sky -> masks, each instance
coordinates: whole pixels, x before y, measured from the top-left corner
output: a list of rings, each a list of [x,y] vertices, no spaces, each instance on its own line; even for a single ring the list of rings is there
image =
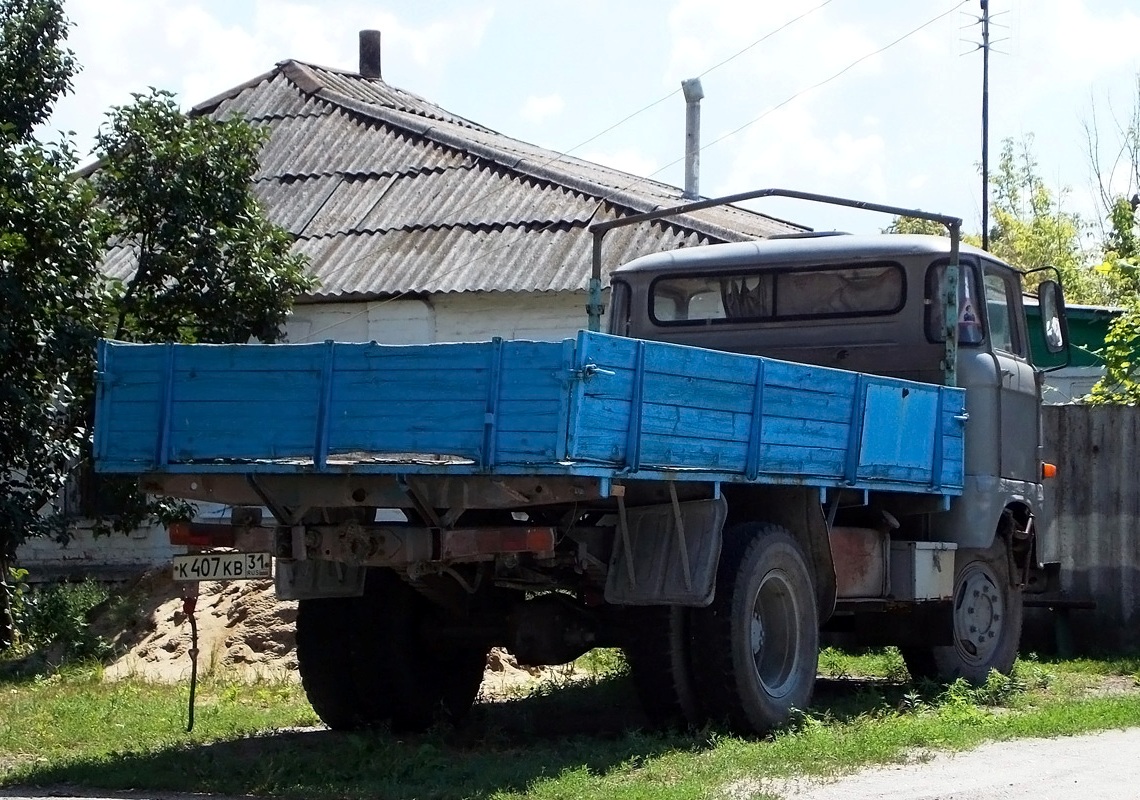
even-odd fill
[[[359,29],[381,30],[385,81],[511,137],[678,186],[683,185],[685,106],[679,82],[700,76],[703,87],[700,192],[710,197],[775,186],[962,216],[967,231],[980,231],[982,68],[978,0],[372,0],[65,0],[65,10],[74,27],[68,41],[83,68],[40,137],[69,130],[85,154],[107,110],[152,86],[173,91],[185,109],[263,73],[287,58],[355,71]],[[1093,221],[1100,215],[1092,182],[1086,129],[1094,123],[1100,136],[1102,164],[1113,164],[1119,124],[1126,123],[1138,101],[1140,5],[1133,0],[989,0],[992,17],[989,99],[991,172],[1004,139],[1031,136],[1040,173],[1069,209]],[[824,208],[796,201],[764,200],[747,206],[821,230],[875,232],[891,221],[879,214]],[[1121,169],[1114,189],[1134,192]]]

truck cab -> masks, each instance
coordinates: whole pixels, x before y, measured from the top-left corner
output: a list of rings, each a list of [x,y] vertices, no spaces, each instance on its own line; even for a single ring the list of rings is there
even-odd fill
[[[947,382],[945,299],[948,268],[954,256],[950,238],[924,235],[810,234],[655,253],[620,266],[611,273],[610,333],[932,383]],[[834,625],[846,619],[859,629],[856,598],[844,598],[845,572],[856,569],[833,531],[878,524],[884,518],[893,539],[954,545],[958,577],[954,605],[961,604],[963,591],[995,597],[990,614],[980,615],[966,604],[953,616],[954,638],[949,647],[965,648],[965,659],[941,658],[948,669],[937,669],[931,654],[946,656],[946,646],[932,649],[913,636],[914,624],[901,623],[889,638],[894,644],[912,639],[915,646],[903,648],[913,671],[983,678],[990,667],[1008,668],[1016,652],[1022,591],[1044,588],[1048,570],[1038,557],[1037,530],[1043,530],[1043,472],[1040,415],[1042,372],[1034,366],[1023,303],[1023,274],[983,250],[963,245],[957,253],[957,356],[951,376],[966,392],[964,492],[945,508],[925,507],[920,499],[887,497],[840,497],[830,514],[833,562],[839,584]],[[1045,341],[1053,353],[1065,349],[1063,305],[1057,283],[1041,283]],[[971,640],[971,629],[986,630],[984,641]],[[977,558],[987,567],[977,576],[970,566]]]

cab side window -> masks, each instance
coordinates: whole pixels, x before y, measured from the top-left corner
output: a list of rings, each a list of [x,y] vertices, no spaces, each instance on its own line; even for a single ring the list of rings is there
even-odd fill
[[[958,283],[958,327],[959,345],[967,347],[979,346],[984,340],[981,312],[978,303],[979,294],[974,264],[964,258],[960,263]],[[928,270],[926,282],[925,309],[926,335],[929,341],[933,343],[945,341],[944,311],[943,300],[947,263],[941,260]]]
[[[1017,355],[1025,355],[1016,321],[1014,292],[1016,288],[1005,271],[999,271],[986,266],[984,278],[984,291],[989,335],[992,348]]]

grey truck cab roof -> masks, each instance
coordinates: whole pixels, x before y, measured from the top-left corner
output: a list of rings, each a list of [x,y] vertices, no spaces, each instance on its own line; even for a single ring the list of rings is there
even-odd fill
[[[914,234],[864,235],[838,234],[815,234],[806,236],[793,236],[671,250],[643,256],[614,269],[611,276],[616,277],[631,273],[668,272],[674,267],[687,271],[718,270],[735,266],[752,266],[765,263],[788,265],[798,263],[818,263],[832,260],[850,262],[863,259],[874,260],[925,255],[949,255],[951,241],[946,237]],[[963,244],[960,248],[961,255],[983,256],[992,260],[993,256],[977,248]]]

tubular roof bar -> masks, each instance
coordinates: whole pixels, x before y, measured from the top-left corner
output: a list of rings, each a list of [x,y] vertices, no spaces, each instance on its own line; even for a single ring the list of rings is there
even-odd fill
[[[962,219],[958,217],[889,205],[793,190],[768,188],[690,202],[674,206],[591,224],[588,228],[592,235],[592,266],[589,288],[588,312],[589,330],[599,331],[604,306],[601,301],[602,240],[607,232],[616,228],[677,215],[712,207],[765,197],[782,197],[933,221],[946,226],[950,235],[951,245],[944,300],[945,313],[946,352],[943,367],[947,385],[955,385],[958,339],[957,310],[958,288],[958,267]]]

